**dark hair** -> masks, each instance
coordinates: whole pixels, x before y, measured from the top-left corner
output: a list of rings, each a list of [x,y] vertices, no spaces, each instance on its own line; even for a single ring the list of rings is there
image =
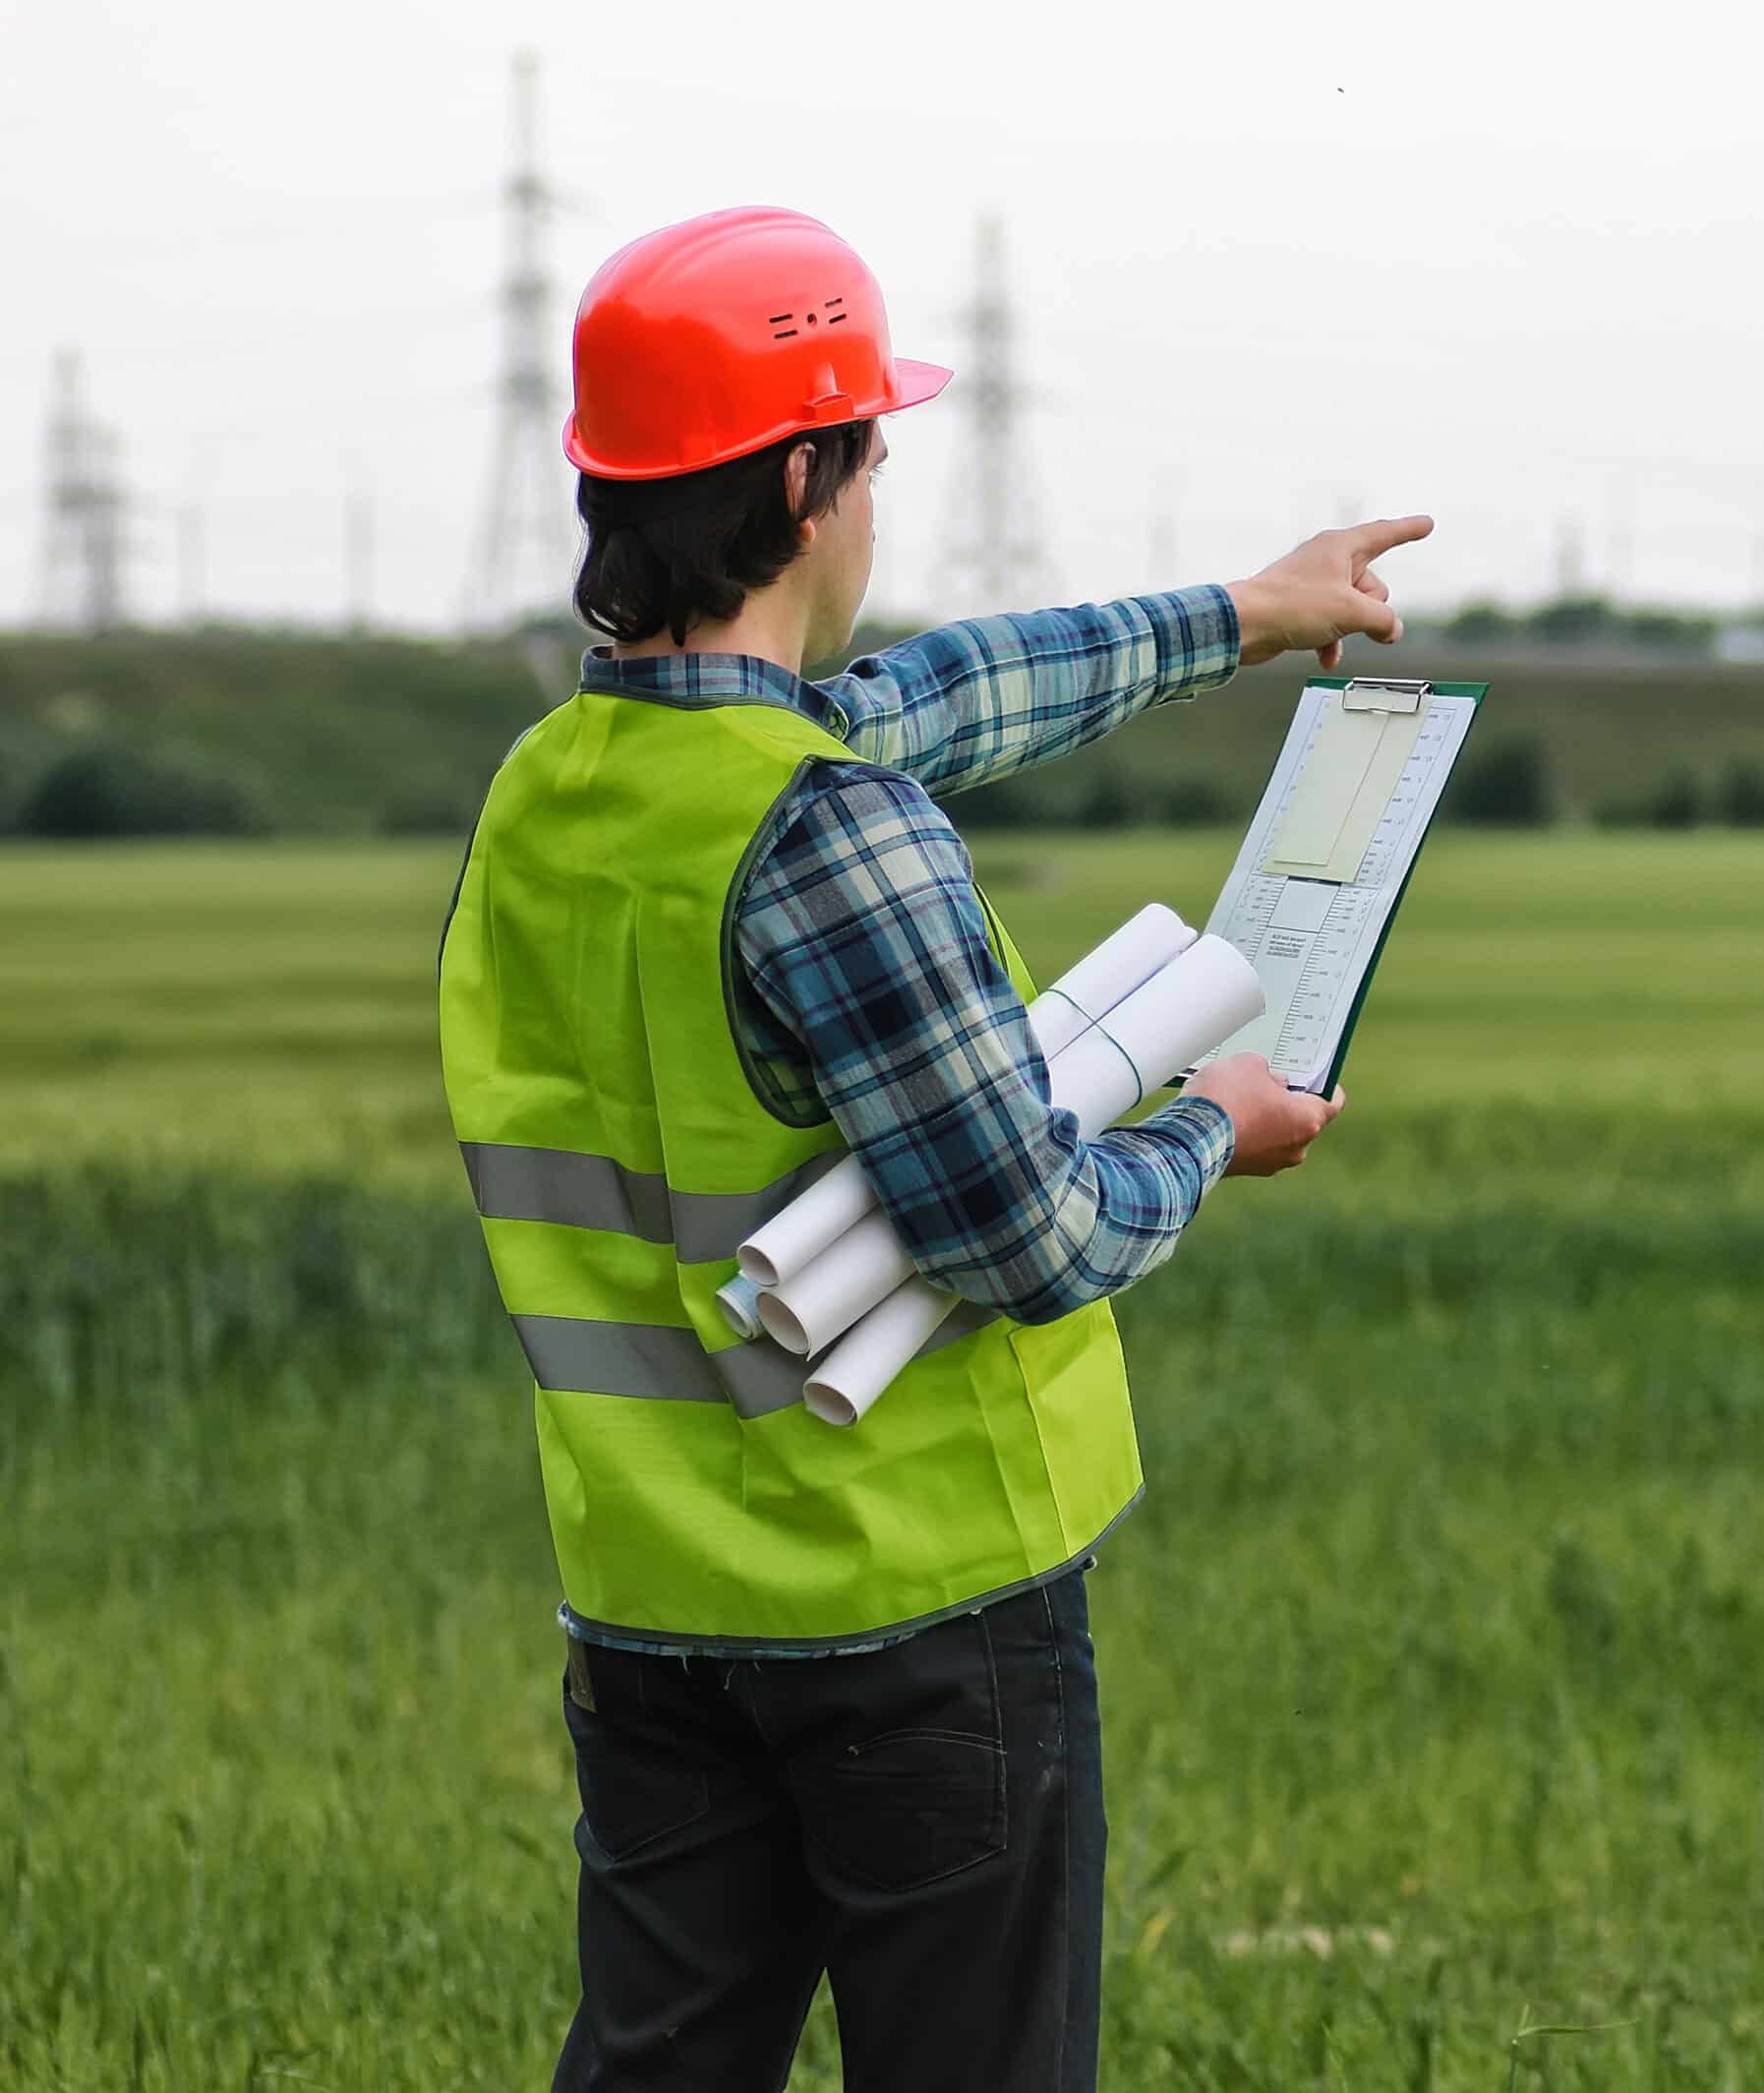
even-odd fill
[[[872,419],[795,432],[755,452],[692,473],[651,480],[618,480],[579,474],[576,507],[588,539],[574,588],[574,604],[584,624],[628,644],[666,630],[682,646],[689,627],[702,620],[725,621],[737,615],[748,592],[769,585],[796,555],[795,523],[831,508],[868,457]],[[785,463],[794,447],[813,445],[799,516],[792,516],[786,495]]]

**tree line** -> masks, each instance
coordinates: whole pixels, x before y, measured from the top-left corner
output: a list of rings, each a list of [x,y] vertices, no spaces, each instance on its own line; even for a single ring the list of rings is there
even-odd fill
[[[573,689],[581,632],[562,626],[467,645],[390,638],[351,639],[219,629],[205,633],[119,633],[96,641],[0,635],[0,835],[69,839],[164,835],[466,835],[495,766],[517,734]],[[1617,664],[1542,656],[1485,662],[1478,651],[1432,632],[1389,652],[1367,647],[1348,668],[1493,681],[1492,696],[1449,788],[1441,817],[1478,826],[1540,827],[1562,821],[1656,827],[1764,826],[1764,667],[1691,661]],[[956,797],[950,807],[960,826],[1101,829],[1241,823],[1255,807],[1308,666],[1291,657],[1241,675],[1192,707],[1156,708],[1080,753]],[[905,634],[869,626],[854,634],[853,654],[878,651]]]

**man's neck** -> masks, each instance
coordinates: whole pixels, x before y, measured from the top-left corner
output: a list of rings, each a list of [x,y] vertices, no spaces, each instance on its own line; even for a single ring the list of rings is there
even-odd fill
[[[696,653],[728,653],[754,656],[776,664],[794,676],[800,676],[806,642],[807,615],[804,607],[781,601],[767,601],[775,592],[769,589],[749,596],[735,619],[720,622],[702,622],[689,628],[683,645],[676,645],[668,631],[637,642],[613,644],[614,660],[681,656]]]

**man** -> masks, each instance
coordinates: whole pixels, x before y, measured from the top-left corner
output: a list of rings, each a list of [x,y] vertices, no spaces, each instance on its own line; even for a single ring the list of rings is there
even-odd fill
[[[1109,1296],[1160,1264],[1217,1177],[1292,1166],[1342,1103],[1293,1095],[1254,1056],[1223,1059],[1140,1125],[1086,1143],[1051,1095],[1024,1011],[1034,987],[936,799],[1083,746],[1148,706],[1192,696],[1291,646],[1334,666],[1346,634],[1401,632],[1370,559],[1432,528],[1425,516],[1323,534],[1247,582],[949,626],[811,684],[800,671],[847,643],[871,571],[872,477],[888,453],[876,417],[932,398],[951,374],[893,357],[880,292],[858,257],[823,225],[785,210],[719,211],[633,242],[590,282],[575,323],[575,408],[564,433],[588,536],[576,607],[611,642],[588,649],[579,691],[511,749],[485,802],[443,943],[441,1020],[448,1095],[502,1294],[534,1370],[542,1468],[566,1599],[565,1715],[578,1757],[581,2001],[554,2081],[558,2089],[780,2089],[820,1974],[829,1972],[852,2093],[1075,2093],[1095,2083],[1105,1824],[1085,1569],[1143,1486]],[[714,1302],[744,1233],[850,1148],[921,1272],[969,1302],[853,1431],[830,1429],[801,1405],[802,1361],[733,1336]]]

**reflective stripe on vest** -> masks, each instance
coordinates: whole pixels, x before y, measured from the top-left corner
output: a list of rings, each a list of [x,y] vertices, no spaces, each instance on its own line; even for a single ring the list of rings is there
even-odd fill
[[[763,1337],[707,1353],[691,1330],[519,1313],[510,1316],[539,1387],[549,1391],[691,1402],[731,1403],[742,1418],[757,1418],[799,1402],[809,1363]],[[917,1354],[924,1357],[997,1320],[998,1311],[964,1302]]]
[[[555,1392],[576,1392],[688,1402],[733,1403],[739,1415],[757,1418],[801,1400],[805,1363],[768,1340],[733,1345],[726,1352],[707,1354],[693,1330],[581,1320],[557,1316],[514,1314],[511,1319],[540,1388]]]
[[[663,1173],[630,1170],[608,1157],[545,1148],[467,1141],[459,1143],[479,1214],[484,1219],[539,1222],[623,1234],[675,1249],[679,1263],[703,1263],[731,1259],[746,1237],[842,1158],[838,1152],[809,1160],[755,1193],[688,1194],[670,1187]]]

